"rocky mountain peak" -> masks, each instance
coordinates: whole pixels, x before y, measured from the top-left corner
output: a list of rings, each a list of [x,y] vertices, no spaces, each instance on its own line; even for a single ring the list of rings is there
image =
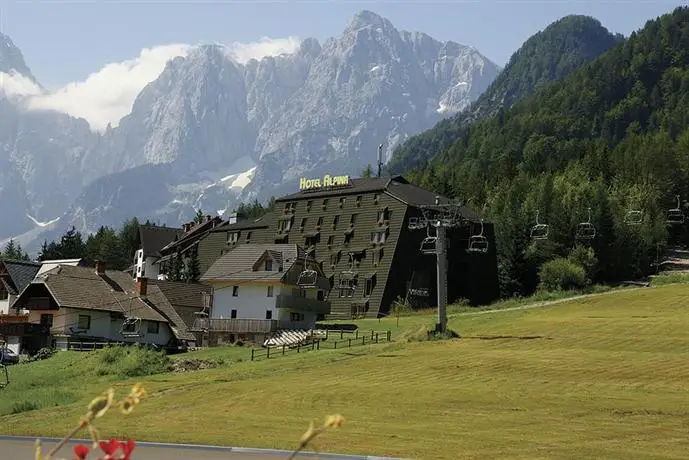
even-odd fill
[[[12,71],[31,79],[34,83],[36,81],[29,68],[26,64],[22,53],[18,47],[13,42],[9,36],[0,33],[0,72],[5,73],[9,73]]]
[[[362,28],[370,27],[383,28],[390,27],[394,28],[388,20],[368,10],[359,10],[353,17],[348,24],[344,32],[358,30]]]

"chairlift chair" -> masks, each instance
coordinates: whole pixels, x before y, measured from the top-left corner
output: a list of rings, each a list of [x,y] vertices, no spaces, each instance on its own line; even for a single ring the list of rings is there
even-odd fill
[[[539,212],[537,209],[536,218],[536,224],[531,228],[530,237],[534,240],[544,240],[548,239],[549,231],[549,227],[547,224],[543,224],[539,222]]]
[[[436,253],[437,245],[436,247],[437,240],[437,236],[431,235],[431,227],[426,227],[427,235],[422,241],[420,245],[420,250],[423,254],[427,255]]]
[[[576,236],[577,239],[591,239],[595,238],[596,234],[597,234],[595,226],[591,222],[591,210],[592,209],[588,208],[588,220],[584,222],[579,223],[577,227]]]
[[[300,272],[297,279],[297,285],[302,288],[313,288],[317,287],[318,272],[315,270],[307,268]]]
[[[642,223],[643,221],[643,212],[639,210],[629,210],[626,214],[624,220],[624,222],[628,225],[638,225]]]
[[[666,222],[671,225],[683,224],[685,220],[685,216],[681,208],[680,195],[676,195],[677,204],[676,208],[670,209],[667,211],[667,215]]]
[[[469,238],[467,252],[472,253],[487,253],[489,246],[489,242],[487,238],[483,234],[484,230],[483,219],[481,219],[480,224],[480,231],[478,234],[472,235]]]
[[[125,318],[120,329],[120,334],[125,337],[134,338],[142,336],[141,331],[141,318],[137,317],[131,317],[125,316]]]
[[[419,221],[418,217],[410,217],[408,220],[408,229],[411,230],[417,230],[419,227]]]

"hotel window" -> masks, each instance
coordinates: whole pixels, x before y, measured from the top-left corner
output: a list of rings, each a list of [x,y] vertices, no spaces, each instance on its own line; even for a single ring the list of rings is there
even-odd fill
[[[332,225],[334,230],[336,229],[339,221],[340,216],[339,215],[335,215],[337,216],[334,216]]]
[[[310,212],[310,211],[312,207],[313,202],[314,201],[310,200],[308,202],[307,200],[306,211],[309,212]]]
[[[350,226],[354,226],[356,223],[358,214],[352,214],[350,221]]]
[[[373,197],[374,203],[374,204],[378,204],[379,200],[379,195],[377,192],[376,195],[375,193]]]
[[[328,237],[327,244],[330,247],[332,247],[334,243],[334,236],[332,235]]]
[[[324,199],[322,205],[322,209],[325,210],[327,209],[328,201],[328,199]]]
[[[228,244],[236,244],[238,240],[240,235],[239,232],[230,232],[228,236]]]
[[[321,217],[323,216],[319,217],[317,223],[316,228],[319,229],[321,228],[323,221],[323,217]]]
[[[294,212],[296,208],[296,203],[292,202],[291,203],[287,203],[285,206],[285,213]]]
[[[360,195],[356,197],[356,206],[359,207],[361,206],[362,198],[362,196]]]
[[[250,243],[250,241],[252,233],[251,231],[248,231],[246,237],[246,243]]]
[[[239,290],[239,286],[233,286],[232,296],[237,298]]]
[[[267,287],[267,297],[273,297],[274,290],[274,286],[270,285],[268,286]],[[270,319],[269,317],[268,319]]]
[[[364,294],[365,297],[369,297],[372,293],[375,288],[376,282],[375,275],[366,280]]]
[[[339,200],[339,207],[342,208],[343,208],[344,205],[346,201],[346,199],[345,197],[341,197]]]
[[[300,228],[300,229],[303,233],[303,231],[307,223],[308,218],[302,218]]]
[[[389,210],[386,208],[377,212],[377,221],[379,222],[386,221],[390,219],[390,215]]]
[[[78,318],[78,327],[79,329],[83,329],[85,330],[90,329],[90,323],[91,319],[90,315],[79,315]]]
[[[148,321],[147,324],[147,332],[150,334],[158,334],[159,332],[159,323],[155,321]]]

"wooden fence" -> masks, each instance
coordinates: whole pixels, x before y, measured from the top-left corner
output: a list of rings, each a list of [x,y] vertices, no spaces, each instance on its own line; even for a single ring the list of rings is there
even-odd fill
[[[304,343],[293,345],[272,346],[261,348],[252,348],[251,353],[251,360],[254,361],[262,359],[268,359],[295,353],[300,353],[324,349],[340,349],[391,341],[391,331],[375,331],[371,330],[370,333],[361,333],[357,330],[353,331],[341,330],[336,331],[330,330],[324,339],[316,339],[308,343]],[[348,335],[351,337],[344,337]]]

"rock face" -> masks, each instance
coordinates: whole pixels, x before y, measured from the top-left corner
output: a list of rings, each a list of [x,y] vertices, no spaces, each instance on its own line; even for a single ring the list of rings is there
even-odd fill
[[[135,216],[174,224],[193,215],[195,208],[202,207],[207,212],[221,212],[235,205],[237,200],[262,199],[293,190],[301,175],[318,176],[326,173],[358,175],[367,164],[375,165],[377,146],[383,143],[385,160],[395,146],[414,134],[429,128],[438,121],[469,106],[494,81],[500,69],[474,49],[451,42],[442,43],[422,33],[399,31],[387,20],[368,11],[356,13],[340,37],[322,43],[307,38],[294,53],[237,63],[223,45],[194,46],[186,55],[169,61],[160,76],[140,91],[130,114],[101,134],[90,132],[87,122],[54,112],[39,112],[25,109],[20,101],[0,100],[0,161],[13,166],[0,174],[0,211],[12,216],[12,224],[0,223],[0,239],[30,230],[34,225],[28,215],[41,222],[61,216],[56,233],[72,225],[83,231],[92,231],[101,225],[119,226],[124,218]],[[18,50],[0,53],[0,72],[21,72],[33,79]]]

